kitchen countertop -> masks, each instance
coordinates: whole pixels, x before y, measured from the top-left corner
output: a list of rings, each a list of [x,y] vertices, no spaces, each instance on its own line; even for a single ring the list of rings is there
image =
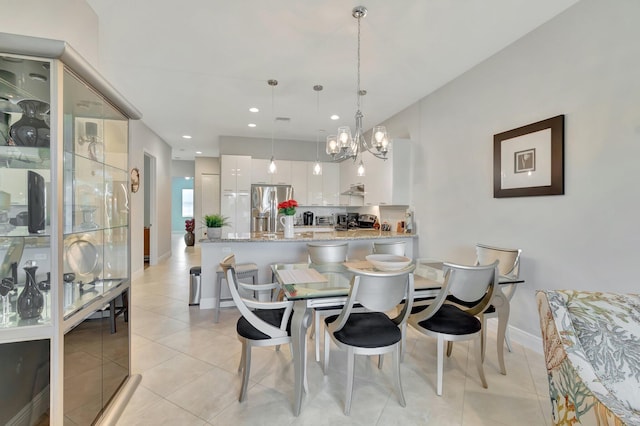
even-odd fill
[[[374,229],[357,229],[345,231],[325,230],[317,231],[318,227],[308,227],[314,229],[309,231],[304,231],[304,227],[296,227],[294,238],[284,238],[282,232],[275,233],[259,232],[255,233],[229,234],[222,238],[213,240],[205,239],[199,241],[204,244],[210,243],[231,242],[288,242],[346,240],[371,239],[410,238],[415,238],[418,234],[413,234],[382,231]]]

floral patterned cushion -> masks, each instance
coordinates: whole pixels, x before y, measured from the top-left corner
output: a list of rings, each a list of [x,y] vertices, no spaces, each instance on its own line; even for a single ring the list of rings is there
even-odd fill
[[[555,424],[615,424],[640,425],[640,295],[626,295],[600,292],[564,291],[547,290],[538,292],[537,296],[545,355],[548,370],[550,393]]]

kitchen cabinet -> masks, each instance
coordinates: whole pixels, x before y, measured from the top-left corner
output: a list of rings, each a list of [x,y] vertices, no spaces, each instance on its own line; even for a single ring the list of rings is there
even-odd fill
[[[220,177],[221,187],[221,199],[220,206],[222,215],[230,219],[230,225],[223,229],[224,233],[250,233],[250,194],[252,174],[252,160],[250,156],[234,155],[221,155],[221,173]]]
[[[294,191],[294,197],[300,206],[304,206],[308,205],[308,179],[307,175],[308,171],[308,162],[304,161],[291,161],[291,181]]]
[[[355,165],[353,161],[348,159],[340,163],[340,206],[364,206],[364,193],[359,191],[357,192],[352,191],[352,188],[366,188],[365,183],[365,177],[361,177],[357,176],[357,165]]]
[[[340,203],[340,167],[339,163],[323,163],[322,184],[322,201],[324,206],[338,206]],[[310,163],[311,169],[313,168],[313,163]]]
[[[403,139],[395,139],[386,160],[378,159],[367,153],[362,154],[365,168],[365,176],[357,177],[357,169],[359,162],[355,163],[349,159],[341,163],[341,178],[340,185],[342,193],[348,192],[349,188],[356,185],[364,185],[365,192],[362,203],[367,206],[410,205],[410,169],[407,164],[411,154],[411,144],[409,140]],[[346,196],[342,196],[341,203],[347,203]],[[353,196],[350,200],[353,204]]]
[[[269,160],[265,159],[260,159],[252,158],[251,163],[251,184],[271,184],[272,175],[268,173]]]
[[[291,185],[292,181],[292,161],[284,160],[276,160],[276,173],[268,173],[268,167],[271,160],[263,159],[251,159],[251,183],[258,184],[268,184]]]
[[[313,163],[307,161],[307,201],[309,206],[323,206],[323,198],[324,200],[323,191],[323,178],[325,171],[323,166],[323,175],[313,175]],[[328,163],[323,163],[324,167]]]
[[[114,89],[63,42],[4,34],[0,39],[0,117],[0,287],[0,358],[4,367],[13,370],[13,374],[0,374],[0,394],[12,396],[1,401],[0,423],[21,424],[24,413],[29,413],[31,421],[54,424],[91,422],[99,417],[110,403],[121,403],[120,398],[112,399],[119,388],[136,386],[130,376],[129,355],[130,351],[129,326],[122,316],[117,319],[111,306],[128,301],[130,283],[129,188],[128,142],[129,119],[141,117]],[[68,343],[84,325],[91,328],[91,343]],[[89,357],[96,362],[91,365],[82,362]],[[72,392],[81,385],[87,392]],[[117,361],[104,354],[118,354]],[[28,384],[26,392],[18,391]]]

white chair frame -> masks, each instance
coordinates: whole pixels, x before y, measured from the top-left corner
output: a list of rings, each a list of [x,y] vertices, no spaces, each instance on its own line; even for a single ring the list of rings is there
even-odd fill
[[[235,269],[235,260],[234,255],[229,255],[219,264],[224,270],[233,301],[243,317],[254,327],[261,332],[269,336],[269,339],[248,339],[238,335],[238,338],[242,344],[242,352],[238,372],[243,372],[243,379],[238,402],[243,402],[246,396],[250,373],[251,357],[251,351],[252,347],[276,346],[277,349],[281,345],[291,343],[291,337],[287,331],[288,322],[293,310],[293,301],[261,302],[241,297],[237,288],[244,288],[250,291],[272,290],[280,286],[276,283],[264,284],[247,284],[238,281]],[[281,309],[285,310],[280,326],[276,327],[264,321],[254,313],[253,309]]]
[[[521,249],[500,248],[483,244],[476,244],[476,254],[477,256],[476,265],[487,265],[497,260],[499,261],[498,268],[500,275],[515,279],[519,279],[520,265]],[[483,360],[484,360],[486,349],[486,319],[490,318],[494,318],[498,316],[497,311],[488,313],[484,313],[481,318],[483,322]],[[510,304],[516,290],[517,284],[510,284],[499,287],[504,294]],[[507,325],[505,336],[505,340],[508,351],[512,352],[511,340],[510,339],[509,328]],[[499,346],[498,351],[503,350]]]
[[[481,328],[478,332],[464,335],[439,333],[422,327],[419,323],[432,317],[447,301],[447,295],[452,295],[465,302],[478,302],[472,307],[459,307],[472,315],[479,315],[487,309],[493,296],[494,290],[498,284],[498,261],[489,265],[479,266],[467,266],[448,263],[444,263],[445,277],[441,292],[426,309],[409,317],[408,323],[420,333],[437,338],[437,381],[436,392],[438,396],[442,396],[444,361],[444,341],[451,342],[469,340],[474,340],[476,367],[484,388],[488,388],[483,368],[482,345],[482,336],[484,325],[481,320]]]
[[[401,300],[406,300],[403,309],[397,317],[391,319],[401,331],[410,314],[414,295],[414,280],[413,271],[416,265],[412,265],[400,271],[388,272],[357,272],[351,281],[351,286],[348,297],[337,319],[325,327],[324,346],[324,359],[323,372],[327,375],[330,355],[330,342],[332,341],[341,349],[346,350],[348,359],[347,383],[344,413],[349,416],[351,406],[355,368],[355,355],[379,355],[378,367],[382,368],[382,356],[386,353],[393,352],[393,367],[395,383],[397,388],[400,405],[404,407],[406,404],[402,388],[400,373],[400,350],[403,338],[391,345],[372,348],[358,347],[345,344],[335,338],[334,333],[340,330],[346,325],[350,315],[354,313],[363,314],[354,310],[354,305],[359,304],[366,308],[368,312],[386,312],[396,307]]]

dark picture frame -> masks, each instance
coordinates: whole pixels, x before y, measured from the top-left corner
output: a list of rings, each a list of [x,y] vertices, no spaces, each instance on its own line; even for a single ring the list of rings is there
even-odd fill
[[[494,198],[552,195],[564,195],[564,114],[554,117],[494,135]]]

